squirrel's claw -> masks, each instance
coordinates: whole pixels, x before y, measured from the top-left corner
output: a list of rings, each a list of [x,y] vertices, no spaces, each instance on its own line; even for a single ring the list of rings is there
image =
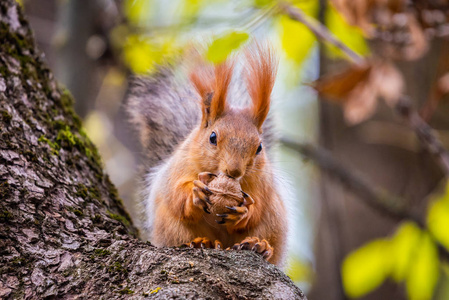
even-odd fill
[[[237,212],[237,209],[234,207],[226,206],[226,208],[234,212]]]
[[[213,242],[206,237],[199,237],[188,243],[183,244],[183,246],[186,246],[192,248],[199,248],[203,249],[210,248],[221,249],[223,248],[222,244],[219,240],[215,240],[215,242]]]
[[[210,195],[214,193],[210,190],[206,184],[199,180],[194,180],[193,183],[195,186],[201,190],[202,190],[202,192],[208,195]]]
[[[273,254],[274,249],[270,245],[267,240],[264,239],[260,240],[259,238],[255,237],[246,237],[241,243],[237,243],[233,246],[232,247],[233,250],[248,250],[253,251],[261,255],[265,260],[269,260]]]
[[[241,192],[243,196],[244,201],[242,202],[241,206],[249,206],[253,204],[254,204],[254,199],[248,194],[242,190],[241,191]]]
[[[193,190],[193,204],[198,207],[202,208],[204,212],[210,214],[210,212],[209,207],[211,203],[208,196],[201,190],[197,187],[194,187]]]
[[[232,224],[236,225],[237,224],[245,218],[247,217],[248,212],[248,208],[244,206],[237,206],[229,207],[231,206],[226,206],[226,208],[230,211],[224,214],[216,214],[216,216],[222,218],[222,220],[221,221],[217,221],[218,224]]]
[[[206,184],[199,180],[194,180],[193,183],[194,184],[193,191],[194,196],[193,201],[195,205],[203,209],[206,213],[210,214],[209,206],[213,204],[212,203],[208,197],[214,193],[208,188]]]

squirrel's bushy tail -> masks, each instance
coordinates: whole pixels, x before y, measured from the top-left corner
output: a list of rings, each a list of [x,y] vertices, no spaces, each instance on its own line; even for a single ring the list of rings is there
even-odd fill
[[[173,70],[168,68],[165,68],[160,70],[155,74],[151,76],[132,77],[129,81],[129,86],[126,105],[130,116],[130,120],[137,132],[144,152],[144,164],[146,168],[152,168],[158,164],[170,155],[178,144],[180,144],[198,123],[201,116],[201,109],[196,95],[187,80],[183,80],[176,77]]]

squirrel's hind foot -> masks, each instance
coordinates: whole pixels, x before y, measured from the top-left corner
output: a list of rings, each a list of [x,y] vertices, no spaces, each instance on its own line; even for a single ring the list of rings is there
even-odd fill
[[[200,248],[207,249],[205,248],[219,249],[223,249],[222,243],[220,241],[216,240],[213,242],[207,238],[205,237],[199,237],[188,243],[186,243],[182,246],[186,246],[192,248]]]
[[[264,239],[260,240],[259,238],[255,237],[247,237],[241,242],[236,244],[230,248],[227,248],[228,251],[229,249],[236,250],[248,250],[253,251],[261,255],[267,261],[272,257],[274,249],[268,242],[268,241]]]

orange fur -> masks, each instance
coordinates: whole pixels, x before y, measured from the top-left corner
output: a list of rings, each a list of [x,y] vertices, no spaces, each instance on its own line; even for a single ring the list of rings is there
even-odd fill
[[[155,199],[155,218],[151,240],[157,246],[175,246],[190,242],[197,237],[204,237],[212,241],[220,240],[225,248],[241,242],[247,237],[254,237],[267,240],[275,250],[269,261],[282,266],[286,252],[286,233],[287,229],[285,208],[274,184],[274,176],[267,156],[264,150],[259,154],[255,154],[261,140],[260,128],[267,115],[269,109],[270,95],[274,83],[275,68],[272,52],[259,48],[247,57],[250,71],[247,76],[249,92],[254,106],[250,109],[236,109],[226,104],[227,92],[233,69],[233,62],[227,62],[216,67],[213,73],[208,69],[195,70],[191,77],[192,82],[202,99],[203,121],[175,151],[163,173],[157,175]],[[238,174],[237,178],[240,182],[242,190],[251,195],[255,203],[249,206],[246,218],[235,224],[218,225],[214,221],[214,216],[206,214],[203,209],[194,203],[193,183],[201,172]],[[217,145],[210,144],[209,137],[212,131],[216,133]]]

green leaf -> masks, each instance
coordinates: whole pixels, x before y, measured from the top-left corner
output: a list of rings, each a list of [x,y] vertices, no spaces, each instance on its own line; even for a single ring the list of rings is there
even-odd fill
[[[206,56],[208,60],[216,64],[224,61],[233,51],[237,49],[247,41],[249,37],[248,33],[241,31],[232,31],[224,35],[215,39],[211,44],[208,49]]]
[[[325,19],[325,23],[328,29],[342,42],[351,49],[357,53],[361,55],[365,56],[369,54],[369,48],[363,34],[363,31],[358,27],[349,25],[342,15],[332,6],[330,4],[326,12]],[[328,50],[330,55],[337,56],[344,56],[340,49],[332,45],[326,44]]]
[[[348,296],[356,298],[356,297],[360,297],[372,291],[382,284],[390,272],[390,259],[387,253],[390,253],[390,246],[388,240],[379,239],[369,242],[351,253],[344,259],[342,266],[342,278],[344,290]]]
[[[439,277],[439,261],[437,248],[428,233],[423,233],[423,234],[418,246],[415,250],[413,260],[406,281],[406,287],[409,299],[412,300],[431,300]]]
[[[392,278],[398,282],[405,280],[409,272],[411,262],[414,257],[416,247],[420,240],[421,236],[421,231],[415,223],[409,222],[405,222],[400,226],[396,232],[395,236],[391,240],[391,254],[393,258],[392,261]]]

